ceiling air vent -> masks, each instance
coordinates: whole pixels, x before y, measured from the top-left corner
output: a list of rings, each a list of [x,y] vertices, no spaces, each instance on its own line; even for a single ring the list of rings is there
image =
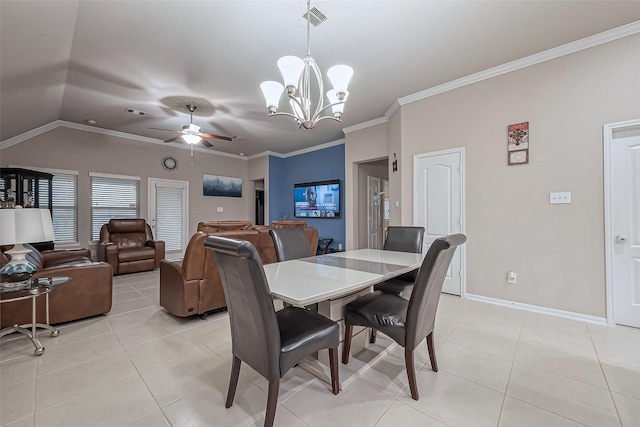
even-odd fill
[[[147,113],[142,111],[131,108],[127,108],[125,111],[128,113],[135,115],[142,116],[146,115]]]
[[[327,20],[327,17],[315,7],[310,8],[309,16],[309,20],[311,24],[315,27],[319,26],[322,23]],[[307,18],[307,13],[305,13],[302,17],[302,18],[306,24]]]

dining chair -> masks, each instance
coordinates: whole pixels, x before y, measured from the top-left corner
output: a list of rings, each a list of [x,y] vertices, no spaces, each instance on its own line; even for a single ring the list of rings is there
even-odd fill
[[[339,391],[338,361],[339,327],[337,323],[318,314],[301,308],[291,306],[277,312],[274,309],[262,263],[259,254],[251,242],[210,235],[205,241],[205,246],[213,251],[219,270],[228,308],[231,330],[233,360],[228,392],[225,407],[230,408],[233,403],[242,361],[247,364],[269,381],[266,413],[264,426],[269,427],[273,425],[276,410],[280,378],[303,358],[328,347],[329,353],[332,392],[337,395]]]
[[[313,256],[307,236],[303,229],[299,227],[290,228],[270,229],[269,232],[272,237],[278,262]]]
[[[348,364],[352,335],[353,325],[369,327],[386,334],[404,348],[406,368],[412,399],[419,400],[414,365],[414,351],[426,336],[427,347],[433,371],[438,371],[433,335],[437,307],[448,269],[457,247],[466,241],[465,234],[454,234],[437,238],[431,245],[418,271],[411,296],[408,300],[396,294],[376,291],[360,297],[346,305],[344,318],[345,328],[343,345],[342,364]]]
[[[383,245],[383,250],[398,251],[416,253],[422,253],[425,228],[418,226],[388,226],[385,241]],[[373,290],[379,290],[385,292],[396,294],[408,299],[417,276],[418,268],[409,272],[397,277],[389,279],[375,286]],[[375,343],[376,339],[376,330],[371,328],[369,343]]]
[[[408,252],[415,253],[422,253],[425,228],[418,226],[388,226],[387,233],[383,246],[383,250]],[[390,279],[375,286],[374,289],[397,294],[400,295],[411,287],[416,278],[418,269],[417,269],[394,278]]]

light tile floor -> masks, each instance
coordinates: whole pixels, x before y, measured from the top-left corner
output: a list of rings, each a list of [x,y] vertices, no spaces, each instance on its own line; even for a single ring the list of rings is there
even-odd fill
[[[440,372],[431,372],[423,344],[417,355],[419,402],[410,399],[401,349],[396,347],[372,369],[334,397],[327,385],[299,368],[292,369],[282,381],[276,419],[277,426],[604,426],[640,426],[640,329],[620,327],[611,328],[553,317],[442,295],[435,332]],[[229,378],[231,341],[227,313],[212,314],[207,320],[174,318],[158,306],[159,272],[155,271],[114,277],[114,308],[108,315],[60,326],[61,334],[56,338],[40,335],[47,352],[41,357],[34,357],[32,344],[15,334],[0,341],[0,425],[15,427],[29,426],[66,427],[94,426],[181,427],[212,426],[261,426],[265,410],[267,382],[244,364],[233,407],[223,408]]]

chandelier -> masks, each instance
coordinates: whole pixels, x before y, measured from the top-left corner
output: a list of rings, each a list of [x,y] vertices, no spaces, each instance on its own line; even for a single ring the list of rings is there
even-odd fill
[[[346,100],[349,94],[347,87],[353,73],[353,69],[346,65],[337,65],[332,67],[327,71],[327,75],[334,89],[325,92],[329,102],[326,106],[323,98],[325,95],[322,74],[318,66],[310,53],[310,0],[307,0],[307,12],[306,16],[307,24],[307,53],[304,59],[294,56],[285,56],[279,59],[277,63],[283,77],[284,85],[275,81],[265,81],[260,85],[266,101],[269,117],[281,115],[295,118],[299,128],[312,129],[320,120],[329,119],[341,121]],[[278,112],[278,106],[281,95],[285,88],[292,112]],[[318,99],[314,102],[311,95],[316,95]],[[311,84],[315,79],[315,87]],[[331,114],[327,111],[331,107]]]

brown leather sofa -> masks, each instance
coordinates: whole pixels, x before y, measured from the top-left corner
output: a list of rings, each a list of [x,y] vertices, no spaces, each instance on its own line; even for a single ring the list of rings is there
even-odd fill
[[[113,275],[111,266],[107,263],[101,262],[92,262],[90,258],[90,251],[85,249],[55,250],[40,252],[28,244],[24,246],[33,250],[27,256],[28,260],[38,268],[33,277],[42,277],[65,276],[71,279],[67,282],[58,286],[49,294],[50,318],[50,324],[62,323],[108,313],[112,306],[112,283]],[[9,302],[0,305],[0,324],[2,328],[16,324],[24,324],[31,323],[31,299]],[[39,296],[36,300],[37,306],[37,321],[45,324],[45,298]],[[0,247],[0,266],[6,264],[10,258],[4,252],[13,246]],[[3,294],[2,298],[9,298],[11,294]]]
[[[252,227],[252,221],[230,220],[226,220],[224,221],[203,221],[198,223],[197,231],[201,231],[209,234],[217,232],[232,231],[250,230]]]
[[[100,242],[98,246],[98,260],[107,262],[112,266],[114,274],[121,274],[152,270],[160,267],[160,261],[165,258],[165,242],[154,240],[151,229],[144,219],[138,218],[136,219],[112,219],[106,224],[102,225],[100,232]]]
[[[212,235],[250,241],[257,249],[263,264],[277,262],[273,241],[268,231],[273,226],[258,226],[248,229],[238,220],[234,230],[229,221],[225,223],[229,226],[216,227],[213,221],[205,223],[199,223],[199,231],[192,236],[185,253],[182,263],[163,260],[160,266],[160,305],[173,315],[183,317],[204,313],[226,307],[226,303],[217,265],[211,251],[205,250],[204,241],[208,235]],[[310,247],[314,254],[318,241],[318,229],[310,227],[303,227],[309,240]],[[207,229],[208,233],[201,231]]]

